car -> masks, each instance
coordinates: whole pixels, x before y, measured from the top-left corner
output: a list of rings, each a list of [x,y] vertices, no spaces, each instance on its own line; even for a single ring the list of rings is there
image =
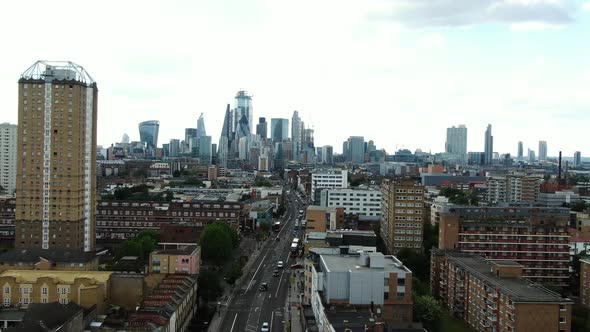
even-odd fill
[[[269,327],[269,323],[268,322],[264,322],[262,325],[261,330],[261,332],[268,332],[270,331]]]
[[[281,274],[280,273],[278,269],[274,269],[273,274],[273,276],[277,277]]]
[[[280,237],[276,237],[275,240],[277,242],[281,241],[280,240]]]
[[[284,262],[282,261],[278,261],[277,266],[279,268],[283,268],[284,266]]]
[[[293,264],[289,267],[292,269],[299,269],[303,268],[303,265],[299,263],[295,263],[297,264]]]
[[[262,283],[259,288],[259,289],[261,292],[269,290],[268,289],[268,283]]]

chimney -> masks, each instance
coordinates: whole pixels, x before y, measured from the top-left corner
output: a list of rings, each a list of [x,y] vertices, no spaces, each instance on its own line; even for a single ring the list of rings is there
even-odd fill
[[[563,152],[559,151],[558,164],[558,184],[561,184],[561,180],[562,162],[562,153]]]

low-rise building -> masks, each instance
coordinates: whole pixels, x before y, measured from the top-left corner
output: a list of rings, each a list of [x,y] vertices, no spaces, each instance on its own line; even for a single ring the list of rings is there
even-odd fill
[[[192,275],[199,274],[200,268],[200,262],[201,250],[199,246],[193,243],[159,243],[159,248],[150,253],[149,264],[149,272],[152,273],[175,274],[190,274]]]
[[[72,302],[64,305],[56,302],[43,304],[37,303],[30,305],[24,313],[22,320],[14,327],[2,331],[9,332],[27,332],[36,331],[59,332],[74,332],[83,331],[85,327],[84,318],[84,308]]]
[[[32,303],[45,303],[58,302],[63,305],[73,302],[87,309],[96,306],[97,313],[102,314],[106,312],[109,290],[109,282],[112,272],[86,271],[54,271],[32,270],[8,270],[0,273],[1,300],[4,307],[18,306],[25,307]]]
[[[312,248],[313,253],[306,263],[306,281],[304,298],[305,304],[310,304],[316,316],[320,322],[326,307],[344,305],[369,308],[375,313],[377,318],[390,322],[412,322],[412,272],[395,257],[376,252],[366,252],[354,247],[343,247],[341,248]]]
[[[311,174],[311,187],[310,198],[313,204],[320,205],[320,195],[321,189],[328,188],[348,188],[348,171],[339,169],[326,169],[322,170],[319,170]]]
[[[83,252],[78,250],[58,249],[46,250],[38,248],[30,248],[28,249],[18,249],[10,250],[0,254],[0,272],[8,270],[48,270],[71,271],[98,271],[99,259],[96,252]]]
[[[452,251],[442,251],[434,250],[431,257],[431,286],[434,296],[442,302],[455,317],[460,317],[476,331],[510,331],[567,332],[571,331],[571,317],[573,301],[528,280],[522,278],[523,272],[523,266],[513,261],[487,261],[481,257],[469,254]]]
[[[153,290],[150,295],[145,296],[138,310],[128,318],[126,328],[131,331],[140,331],[147,326],[151,326],[160,331],[175,331],[182,332],[187,331],[191,320],[195,315],[197,308],[197,275],[192,275],[170,274],[165,277]]]
[[[305,233],[314,232],[325,232],[328,230],[334,230],[342,227],[344,220],[344,208],[331,208],[318,206],[314,205],[307,206],[306,217]]]
[[[571,204],[576,202],[580,200],[580,195],[572,191],[557,191],[553,193],[539,193],[539,204],[550,207],[561,207],[565,204]]]
[[[364,217],[379,217],[381,214],[381,194],[380,190],[371,188],[362,189],[352,188],[335,188],[331,189],[325,189],[321,190],[320,199],[320,206],[327,207],[344,208],[344,213],[349,214],[355,214]]]

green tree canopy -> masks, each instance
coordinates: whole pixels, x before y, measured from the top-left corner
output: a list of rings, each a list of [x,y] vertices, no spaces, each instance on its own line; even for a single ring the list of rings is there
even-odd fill
[[[414,250],[405,248],[400,250],[396,256],[396,257],[402,261],[404,265],[408,267],[417,278],[424,281],[429,279],[429,274],[430,264],[428,256],[424,254],[415,252]]]
[[[223,291],[219,274],[215,272],[208,270],[205,269],[201,270],[198,278],[199,292],[200,296],[207,301],[215,300]]]
[[[216,222],[206,226],[200,238],[200,243],[202,250],[202,256],[204,260],[210,261],[218,265],[220,265],[231,257],[233,245],[232,240],[232,236],[223,225],[221,222]]]
[[[415,297],[414,302],[414,319],[422,323],[425,329],[429,331],[435,332],[439,331],[440,327],[440,321],[443,314],[442,308],[440,304],[431,296],[427,295],[423,295]]]

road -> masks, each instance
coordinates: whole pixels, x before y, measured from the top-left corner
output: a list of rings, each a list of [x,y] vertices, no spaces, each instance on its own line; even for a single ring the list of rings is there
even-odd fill
[[[283,226],[278,235],[272,234],[279,237],[280,241],[269,241],[261,251],[251,268],[246,274],[242,288],[228,301],[227,310],[224,321],[221,326],[220,331],[239,332],[245,331],[250,332],[259,332],[264,321],[270,324],[270,331],[277,332],[283,332],[287,313],[285,307],[288,296],[288,292],[291,273],[296,273],[289,268],[295,262],[293,258],[289,258],[290,245],[293,237],[299,237],[301,230],[294,233],[293,228],[299,213],[299,208],[303,209],[302,203],[291,189],[288,196],[288,206],[282,221]],[[280,260],[286,265],[280,271],[279,276],[273,276],[273,271]],[[268,282],[268,291],[259,291],[260,283]]]

